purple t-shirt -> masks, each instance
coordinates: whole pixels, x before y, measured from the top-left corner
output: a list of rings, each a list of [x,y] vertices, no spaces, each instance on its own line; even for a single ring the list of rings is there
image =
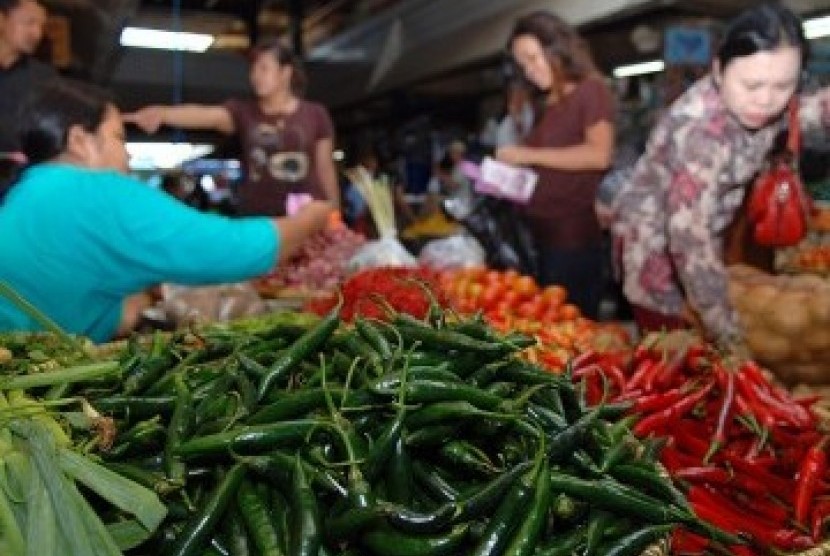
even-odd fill
[[[263,113],[256,99],[231,99],[223,105],[231,114],[242,148],[242,164],[246,179],[239,192],[239,210],[244,215],[257,215],[280,216],[285,215],[285,202],[289,193],[306,193],[323,200],[326,196],[319,180],[316,156],[316,146],[319,141],[334,136],[333,124],[325,107],[317,103],[300,100],[297,109],[289,115],[271,115]]]
[[[538,166],[533,168],[540,176],[533,195],[528,204],[523,207],[524,214],[538,241],[546,247],[562,249],[580,249],[599,245],[602,239],[601,230],[594,211],[594,202],[599,184],[604,173],[600,171],[568,171]],[[612,95],[600,79],[590,78],[581,81],[573,91],[555,104],[549,104],[524,142],[527,146],[539,148],[565,148],[585,142],[586,129],[602,121],[614,122],[614,107]]]

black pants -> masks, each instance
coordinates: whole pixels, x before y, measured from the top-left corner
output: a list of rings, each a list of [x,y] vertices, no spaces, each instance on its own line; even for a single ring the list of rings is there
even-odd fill
[[[603,258],[605,253],[601,245],[585,248],[566,250],[548,248],[542,249],[540,282],[544,285],[558,284],[565,287],[568,292],[568,302],[578,306],[585,317],[596,320],[598,316],[600,302],[605,283]]]

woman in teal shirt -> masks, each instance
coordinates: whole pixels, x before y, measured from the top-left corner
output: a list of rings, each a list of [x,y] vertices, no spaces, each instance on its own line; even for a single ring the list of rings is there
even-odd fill
[[[332,208],[328,202],[312,201],[292,218],[231,218],[196,211],[128,176],[122,115],[105,93],[89,85],[61,80],[40,93],[28,105],[19,126],[21,146],[30,163],[6,195],[0,209],[0,280],[69,332],[86,335],[96,341],[105,341],[132,330],[146,304],[145,289],[163,282],[197,285],[237,281],[263,274],[294,252],[307,236],[324,227]],[[39,325],[6,299],[0,298],[0,330],[37,330]]]

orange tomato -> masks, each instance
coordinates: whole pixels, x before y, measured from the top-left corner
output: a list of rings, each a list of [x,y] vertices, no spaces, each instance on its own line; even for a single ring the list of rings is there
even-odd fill
[[[563,304],[559,309],[559,316],[561,320],[570,321],[576,320],[577,318],[581,317],[581,313],[578,307],[572,304]]]
[[[549,285],[544,287],[541,293],[542,298],[546,300],[550,305],[558,306],[564,303],[567,298],[567,289],[560,285]]]
[[[520,276],[513,282],[512,286],[513,290],[524,296],[534,296],[538,291],[538,286],[535,280],[529,276]]]

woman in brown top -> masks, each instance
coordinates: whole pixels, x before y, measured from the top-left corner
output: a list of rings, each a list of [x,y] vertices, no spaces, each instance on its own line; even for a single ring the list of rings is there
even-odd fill
[[[250,71],[250,81],[255,94],[254,99],[232,99],[217,106],[190,104],[171,106],[150,106],[125,116],[125,120],[136,124],[148,133],[153,133],[163,124],[190,129],[211,129],[230,135],[235,133],[239,135],[243,152],[242,161],[246,180],[239,192],[239,211],[245,215],[281,216],[285,214],[286,199],[290,193],[304,193],[339,205],[339,188],[333,158],[334,129],[325,106],[301,98],[305,83],[305,77],[294,54],[275,40],[256,46]]]
[[[522,145],[503,147],[497,150],[497,158],[508,163],[533,167],[540,177],[535,192],[523,211],[541,250],[543,264],[540,280],[543,284],[560,284],[567,288],[571,300],[588,317],[596,318],[603,284],[602,277],[603,259],[602,236],[594,208],[596,192],[604,171],[610,166],[614,142],[613,100],[594,64],[582,38],[560,18],[548,12],[538,11],[519,19],[508,42],[514,58],[530,82],[546,93],[545,110]]]
[[[742,326],[728,297],[727,276],[723,261],[723,235],[741,205],[748,185],[761,169],[775,139],[785,127],[785,111],[798,87],[806,46],[801,23],[792,12],[777,4],[767,3],[750,8],[738,15],[726,28],[709,75],[697,82],[668,109],[652,133],[645,152],[616,198],[614,232],[623,273],[624,291],[642,330],[685,327],[699,321],[712,340],[743,355]],[[812,95],[802,95],[799,102],[800,125],[806,133],[830,134],[830,87]]]

